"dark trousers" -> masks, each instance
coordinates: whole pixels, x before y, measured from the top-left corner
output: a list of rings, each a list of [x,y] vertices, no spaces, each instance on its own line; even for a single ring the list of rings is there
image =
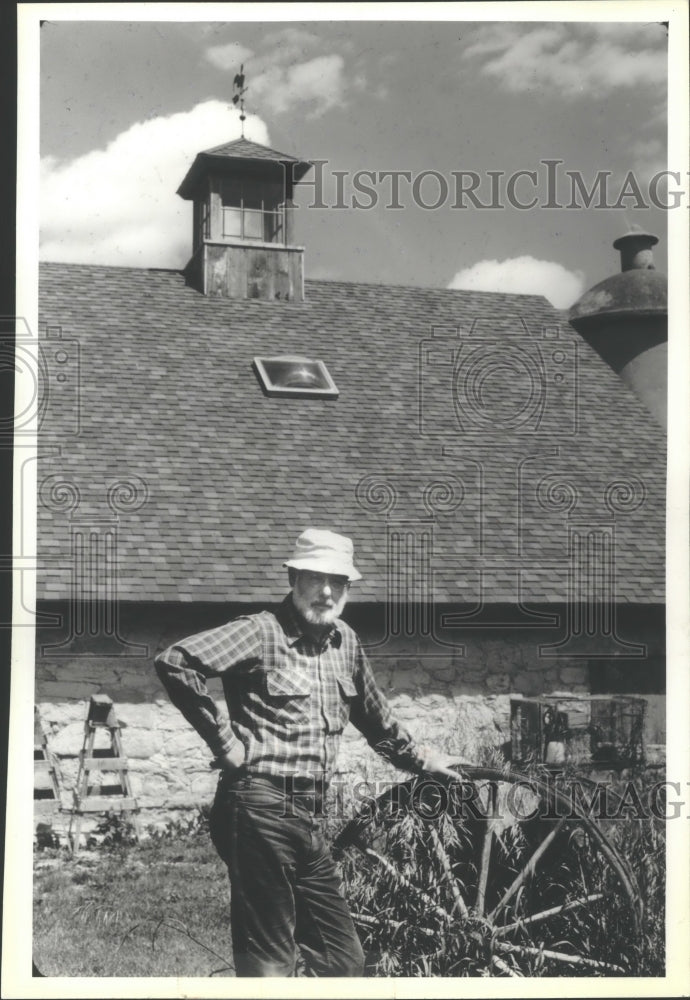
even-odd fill
[[[288,793],[269,779],[252,776],[231,780],[224,774],[220,780],[210,818],[211,836],[216,849],[227,866],[231,885],[231,920],[233,951],[237,976],[294,976],[298,946],[310,971],[318,976],[362,976],[364,960],[361,945],[346,903],[340,891],[340,880],[314,810],[314,797]]]

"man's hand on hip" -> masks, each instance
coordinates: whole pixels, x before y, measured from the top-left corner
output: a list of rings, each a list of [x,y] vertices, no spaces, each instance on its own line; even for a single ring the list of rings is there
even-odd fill
[[[245,752],[244,745],[238,741],[229,751],[224,754],[218,755],[211,763],[211,767],[217,769],[230,773],[237,771],[244,763],[245,759]]]

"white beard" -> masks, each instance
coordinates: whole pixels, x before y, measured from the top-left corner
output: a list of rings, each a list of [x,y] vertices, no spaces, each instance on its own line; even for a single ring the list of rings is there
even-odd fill
[[[297,610],[309,624],[317,626],[326,626],[332,624],[341,614],[347,602],[348,595],[344,592],[339,601],[331,607],[323,608],[313,605],[299,590],[298,582],[292,590],[293,601]]]

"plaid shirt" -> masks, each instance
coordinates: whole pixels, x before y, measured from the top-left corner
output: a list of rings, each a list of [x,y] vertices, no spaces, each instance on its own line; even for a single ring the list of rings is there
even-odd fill
[[[245,747],[245,765],[250,773],[332,776],[342,731],[350,719],[374,749],[397,766],[417,772],[422,764],[410,735],[393,718],[385,698],[376,685],[373,673],[356,633],[341,619],[336,621],[320,644],[302,630],[289,595],[275,614],[267,612],[241,617],[218,628],[189,637],[173,645],[156,658],[155,667],[172,701],[217,756],[230,752],[239,740]],[[220,712],[206,685],[207,677],[221,676],[230,719]]]

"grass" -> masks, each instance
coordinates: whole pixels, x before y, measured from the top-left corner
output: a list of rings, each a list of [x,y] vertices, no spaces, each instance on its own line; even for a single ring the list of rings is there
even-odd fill
[[[34,961],[44,976],[126,977],[234,975],[229,930],[229,893],[225,867],[217,856],[205,831],[194,833],[178,831],[165,838],[145,841],[138,845],[113,845],[97,851],[82,851],[72,860],[65,849],[51,849],[38,853],[34,885]]]

